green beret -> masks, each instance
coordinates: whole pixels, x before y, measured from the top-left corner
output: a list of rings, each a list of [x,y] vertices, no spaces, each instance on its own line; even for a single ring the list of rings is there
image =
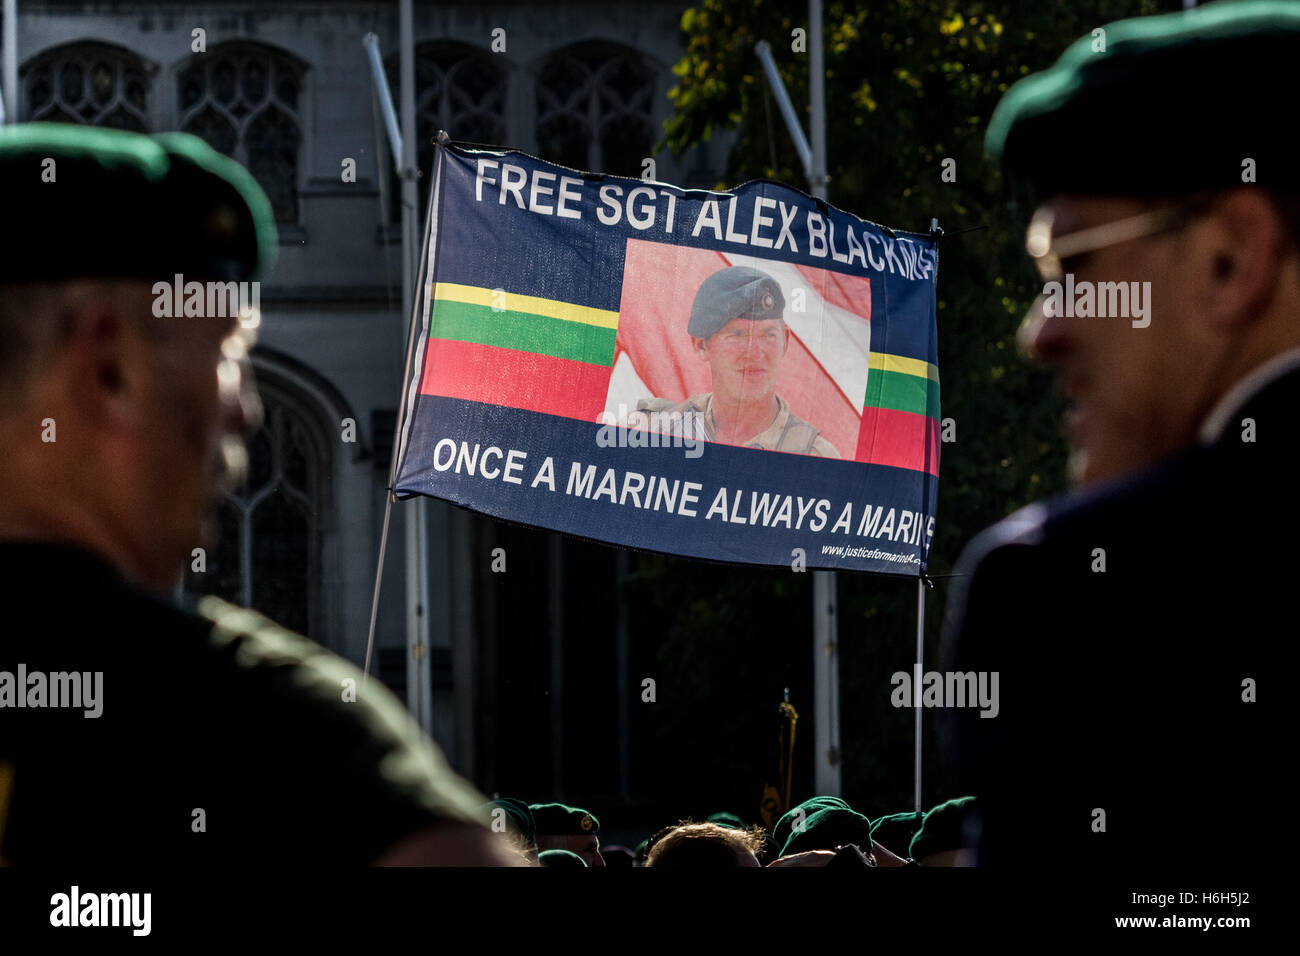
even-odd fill
[[[534,819],[528,804],[514,798],[499,798],[482,805],[489,818],[489,826],[491,826],[493,811],[499,809],[504,811],[507,829],[523,838],[528,847],[536,848],[536,829]]]
[[[865,852],[870,852],[873,845],[870,832],[871,824],[867,817],[847,807],[829,806],[812,812],[805,820],[805,826],[802,832],[791,832],[780,852],[780,856],[814,850],[834,850],[843,844],[855,844]]]
[[[840,798],[831,796],[816,796],[809,799],[791,809],[779,819],[772,832],[772,838],[778,847],[783,847],[790,837],[792,832],[796,817],[796,811],[802,811],[806,828],[808,818],[816,811],[827,808],[836,807],[848,810],[852,809],[849,804]]]
[[[922,824],[925,814],[917,811],[911,811],[882,816],[873,821],[871,825],[871,835],[874,842],[879,843],[899,856],[906,857],[913,837]]]
[[[1201,8],[1115,22],[1073,43],[1050,69],[1022,79],[1007,92],[993,114],[986,137],[986,151],[1011,173],[1038,186],[1043,195],[1059,192],[1142,197],[1177,196],[1201,190],[1242,185],[1243,160],[1255,159],[1259,184],[1293,192],[1292,125],[1278,109],[1289,98],[1300,53],[1300,4],[1270,0],[1240,3],[1214,3]]]
[[[968,816],[972,813],[975,796],[966,796],[947,801],[933,808],[925,814],[922,826],[912,839],[908,855],[917,860],[936,853],[973,847],[973,841],[969,841],[965,831]]]
[[[707,817],[706,822],[714,823],[724,827],[736,829],[746,829],[747,825],[743,821],[738,815],[728,812],[717,812]]]
[[[585,810],[557,803],[530,805],[538,835],[548,836],[596,834],[599,830],[599,822],[595,815]]]
[[[3,207],[11,241],[0,263],[0,283],[59,280],[86,277],[133,278],[171,281],[176,273],[199,280],[235,281],[261,277],[270,270],[278,246],[270,202],[247,170],[194,136],[177,132],[152,136],[111,129],[52,123],[31,123],[0,127],[0,180],[4,185]]]
[[[582,857],[568,850],[558,849],[542,850],[538,855],[538,862],[542,867],[565,868],[587,868],[587,864]]]
[[[771,276],[757,269],[743,266],[732,266],[713,273],[701,285],[695,296],[687,332],[693,337],[709,339],[735,318],[758,320],[782,318],[785,302],[780,286]]]

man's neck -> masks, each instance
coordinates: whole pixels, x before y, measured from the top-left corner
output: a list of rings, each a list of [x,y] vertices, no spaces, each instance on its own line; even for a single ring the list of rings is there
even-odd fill
[[[0,542],[42,542],[76,547],[99,556],[125,578],[147,587],[138,571],[138,566],[126,549],[117,546],[109,530],[91,521],[72,517],[62,512],[53,512],[37,507],[23,508],[16,497],[6,497],[6,489],[0,486]]]
[[[712,411],[717,439],[725,443],[743,444],[769,427],[779,413],[780,404],[775,395],[771,394],[764,400],[731,403],[714,392],[712,399]]]

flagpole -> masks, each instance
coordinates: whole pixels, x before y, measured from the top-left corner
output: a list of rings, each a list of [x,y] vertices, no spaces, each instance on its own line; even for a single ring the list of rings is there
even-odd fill
[[[922,575],[917,580],[917,610],[916,663],[913,678],[914,731],[914,808],[916,812],[922,812],[922,720],[923,710],[920,701],[923,671],[924,647],[925,593],[925,581]]]
[[[839,796],[842,789],[838,689],[839,685],[836,606],[837,582],[834,571],[814,570],[813,575],[813,616],[814,688],[813,692],[814,786],[817,794]],[[824,89],[824,51],[821,0],[809,0],[809,70],[812,143],[806,138],[788,93],[777,70],[768,41],[759,41],[754,47],[809,181],[811,194],[822,201],[827,198],[825,102]]]
[[[404,511],[405,523],[407,683],[408,706],[425,732],[432,735],[431,667],[428,552],[428,516],[425,498],[417,496]],[[403,314],[409,314],[418,292],[414,288],[419,267],[415,260],[416,241],[415,237],[418,190],[416,180],[416,144],[413,15],[413,0],[399,0],[399,110],[402,139],[401,212],[403,277]]]
[[[0,105],[0,123],[18,123],[18,117],[17,0],[3,0],[3,72],[0,78],[0,90],[3,94],[3,101]]]
[[[813,571],[814,603],[814,704],[815,790],[817,794],[839,796],[842,791],[842,756],[840,746],[837,593],[837,579],[834,571]],[[828,194],[823,23],[821,0],[809,0],[809,46],[810,122],[811,135],[809,176],[812,195],[825,201]]]
[[[413,15],[410,0],[399,0],[399,94],[401,102],[400,124],[392,103],[392,98],[379,53],[377,37],[372,33],[363,38],[401,187],[402,314],[408,318],[406,352],[401,386],[396,437],[385,508],[365,658],[365,672],[369,674],[393,497],[397,459],[405,429],[405,415],[415,333],[419,318],[414,311],[421,298],[427,260],[427,230],[418,260],[415,256],[417,188],[414,107]],[[424,498],[417,497],[405,511],[407,694],[408,711],[426,733],[432,734],[432,699],[429,627],[427,515]]]
[[[914,735],[914,811],[922,813],[922,756],[923,708],[920,701],[921,688],[924,670],[924,634],[926,577],[922,570],[917,579],[917,608],[916,661],[913,675]],[[941,232],[937,218],[932,218],[930,225],[931,236],[937,239]]]

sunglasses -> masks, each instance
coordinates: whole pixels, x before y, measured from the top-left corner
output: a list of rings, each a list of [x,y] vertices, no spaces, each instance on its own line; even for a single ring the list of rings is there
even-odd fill
[[[1058,282],[1072,269],[1066,267],[1072,260],[1077,261],[1086,255],[1121,243],[1181,229],[1209,208],[1209,197],[1196,197],[1183,203],[1139,214],[1059,236],[1053,234],[1055,212],[1049,208],[1040,209],[1030,222],[1026,236],[1026,249],[1043,283]]]

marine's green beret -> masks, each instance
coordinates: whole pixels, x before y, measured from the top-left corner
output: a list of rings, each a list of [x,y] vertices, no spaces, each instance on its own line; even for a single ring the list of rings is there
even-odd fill
[[[855,844],[865,853],[869,853],[873,845],[870,832],[871,824],[867,817],[847,807],[829,806],[814,811],[806,818],[803,832],[792,831],[780,851],[781,856],[812,850],[833,850],[844,844]]]
[[[972,848],[972,841],[965,833],[966,820],[972,811],[975,797],[967,796],[954,799],[938,805],[925,814],[922,826],[912,839],[908,854],[912,858],[918,860],[933,854],[947,851]]]
[[[536,828],[536,833],[541,836],[578,835],[596,834],[599,830],[599,822],[595,815],[585,810],[558,803],[530,804]]]
[[[765,272],[745,266],[732,266],[713,273],[701,285],[695,296],[688,328],[689,336],[706,339],[711,337],[735,318],[758,320],[782,318],[785,305],[784,297],[779,284]]]
[[[483,810],[489,815],[489,827],[492,822],[493,810],[502,809],[505,815],[504,821],[507,829],[523,838],[527,846],[536,848],[536,831],[534,819],[528,804],[514,798],[499,798],[484,805]]]
[[[0,174],[5,224],[10,240],[0,264],[0,283],[51,281],[83,277],[136,278],[172,281],[176,273],[202,281],[231,281],[258,278],[269,272],[278,246],[270,202],[246,169],[193,136],[177,132],[151,136],[118,130],[53,123],[32,123],[0,127]]]
[[[587,864],[582,857],[568,850],[558,849],[542,850],[538,855],[538,862],[542,867],[565,868],[587,868]]]
[[[873,821],[871,827],[871,835],[874,842],[882,845],[902,857],[906,857],[913,837],[922,824],[924,817],[924,812],[911,811],[882,816]]]
[[[747,825],[743,821],[738,815],[726,811],[714,813],[710,815],[706,818],[706,822],[714,823],[724,827],[736,829],[746,829]]]
[[[815,796],[795,806],[780,818],[772,831],[772,838],[778,847],[783,847],[791,835],[797,816],[796,811],[802,811],[805,827],[809,817],[818,810],[833,807],[852,810],[848,803],[840,798],[831,796]]]
[[[1018,81],[1005,95],[992,116],[986,139],[986,151],[1014,175],[1037,185],[1044,196],[1055,192],[1157,197],[1242,185],[1245,160],[1254,160],[1257,181],[1268,188],[1294,191],[1293,124],[1279,112],[1279,104],[1289,101],[1300,54],[1300,4],[1275,0],[1214,4],[1192,10],[1118,21],[1074,42],[1051,68]]]

